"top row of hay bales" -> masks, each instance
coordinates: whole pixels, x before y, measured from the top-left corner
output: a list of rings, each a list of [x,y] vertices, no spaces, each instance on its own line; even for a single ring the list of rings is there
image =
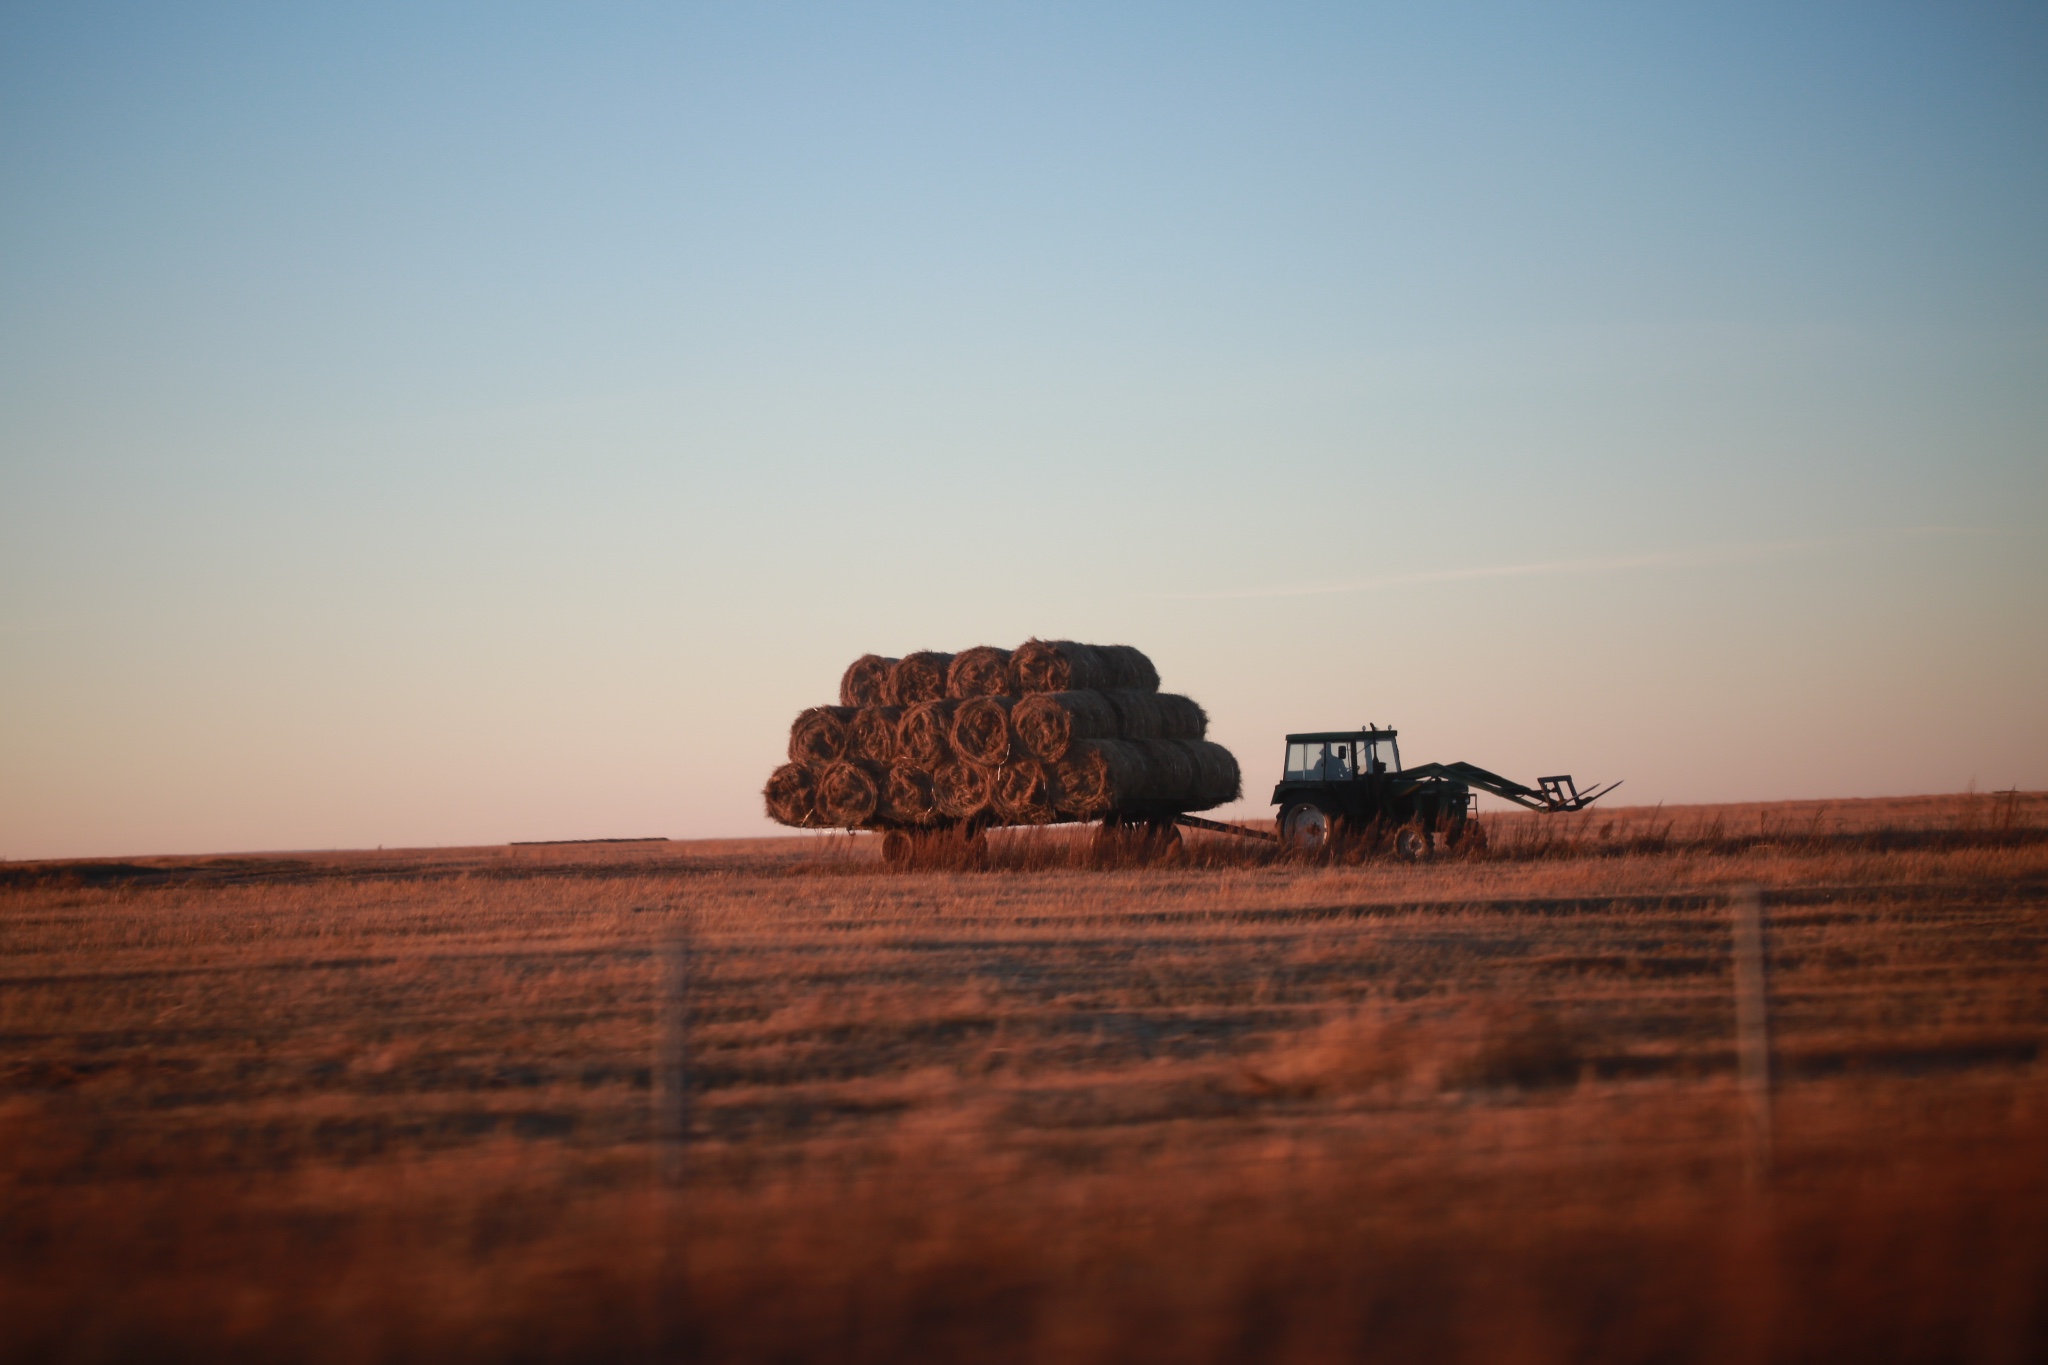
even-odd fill
[[[1126,739],[1196,741],[1205,738],[1208,717],[1193,699],[1173,694],[1122,689],[1104,692],[1077,691],[922,702],[908,706],[812,707],[799,714],[791,728],[787,757],[794,763],[821,764],[849,758],[881,764],[905,760],[931,770],[955,759],[993,767],[1020,756],[1051,762],[1063,759],[1078,741]]]
[[[1022,696],[1036,693],[1113,690],[1158,692],[1160,679],[1150,659],[1133,646],[1033,640],[1013,650],[981,645],[955,654],[924,650],[896,658],[866,654],[849,666],[840,681],[839,704],[844,707],[906,706],[949,699],[964,701],[987,696]]]

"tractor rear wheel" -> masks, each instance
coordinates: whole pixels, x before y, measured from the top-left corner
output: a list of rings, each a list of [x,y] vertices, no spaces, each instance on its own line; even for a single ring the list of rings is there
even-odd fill
[[[1304,802],[1288,806],[1280,813],[1279,832],[1283,847],[1290,851],[1304,853],[1319,853],[1329,848],[1337,836],[1336,822],[1324,809],[1312,803]]]
[[[1428,859],[1431,855],[1433,847],[1432,833],[1426,824],[1418,820],[1401,826],[1394,835],[1393,850],[1396,856],[1404,861],[1417,862]]]

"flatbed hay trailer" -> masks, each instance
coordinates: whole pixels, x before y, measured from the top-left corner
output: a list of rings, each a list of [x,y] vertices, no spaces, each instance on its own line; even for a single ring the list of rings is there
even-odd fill
[[[1286,765],[1270,802],[1279,807],[1278,840],[1291,851],[1314,852],[1340,844],[1387,845],[1396,856],[1412,861],[1430,856],[1439,842],[1452,851],[1476,851],[1485,847],[1485,827],[1475,819],[1477,794],[1482,791],[1539,813],[1581,811],[1622,784],[1615,782],[1580,793],[1571,775],[1541,777],[1533,788],[1463,761],[1402,768],[1396,731],[1369,725],[1356,730],[1287,734]]]
[[[1119,808],[1101,817],[1093,840],[1096,853],[1148,858],[1162,854],[1179,844],[1181,826],[1277,843],[1279,837],[1271,832],[1205,819],[1174,807],[1144,803]],[[882,854],[885,862],[896,865],[911,863],[945,849],[973,850],[992,828],[1045,828],[1089,822],[1065,819],[1038,825],[1007,825],[997,821],[974,820],[913,827],[876,823],[865,827],[882,836]]]

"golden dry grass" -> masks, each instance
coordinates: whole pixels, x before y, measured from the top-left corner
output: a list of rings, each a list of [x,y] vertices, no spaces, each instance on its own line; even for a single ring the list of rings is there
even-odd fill
[[[1298,864],[1243,842],[1200,836],[1159,866],[1096,868],[1077,830],[1002,834],[974,864],[893,873],[865,836],[0,867],[0,1353],[9,1359],[1341,1360],[2041,1359],[2048,1339],[2048,800],[2026,796],[1489,818],[1495,851],[1483,860]],[[1744,883],[1766,890],[1778,1137],[1768,1185],[1744,1184],[1724,899]],[[649,1109],[664,938],[686,931],[689,1130],[679,1186],[656,1182]]]

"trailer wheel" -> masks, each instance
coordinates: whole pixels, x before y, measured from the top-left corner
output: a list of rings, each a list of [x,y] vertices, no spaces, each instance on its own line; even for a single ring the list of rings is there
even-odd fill
[[[1183,854],[1185,847],[1180,829],[1172,820],[1147,822],[1143,837],[1143,860],[1148,864],[1172,860]]]
[[[1315,804],[1305,802],[1288,806],[1281,812],[1279,833],[1283,847],[1291,851],[1316,854],[1328,848],[1335,838],[1335,823],[1327,812]]]
[[[1111,867],[1134,864],[1145,865],[1171,857],[1183,850],[1183,844],[1179,828],[1170,820],[1120,820],[1113,817],[1103,821],[1093,838],[1092,855],[1097,866]]]
[[[1404,825],[1397,830],[1394,837],[1393,848],[1395,855],[1404,861],[1417,862],[1425,860],[1431,856],[1433,841],[1431,830],[1419,820]]]
[[[915,849],[914,836],[905,830],[889,829],[884,834],[882,842],[882,856],[886,864],[895,867],[902,867],[910,861]]]

